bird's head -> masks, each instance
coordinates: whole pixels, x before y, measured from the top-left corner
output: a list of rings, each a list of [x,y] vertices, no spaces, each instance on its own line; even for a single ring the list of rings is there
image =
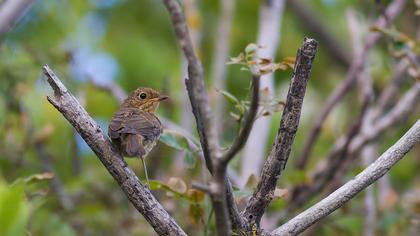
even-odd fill
[[[128,98],[124,101],[123,105],[135,108],[137,108],[144,111],[152,113],[156,112],[157,109],[160,102],[168,98],[168,96],[166,96],[160,95],[160,93],[153,89],[149,88],[138,88],[130,94]]]

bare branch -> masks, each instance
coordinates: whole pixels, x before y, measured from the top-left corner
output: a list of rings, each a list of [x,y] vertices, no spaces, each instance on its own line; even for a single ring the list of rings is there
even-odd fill
[[[46,64],[43,68],[49,84],[53,89],[55,95],[47,97],[48,101],[63,115],[82,137],[97,156],[113,177],[134,206],[145,218],[159,235],[187,235],[176,223],[173,218],[169,215],[155,198],[147,187],[141,183],[135,174],[123,159],[123,157],[116,151],[111,142],[99,126],[88,114],[71,93],[67,89],[49,67]]]
[[[299,157],[297,167],[303,170],[308,162],[309,156],[316,141],[319,136],[322,126],[332,109],[341,101],[344,96],[351,88],[357,80],[363,70],[367,57],[368,52],[379,39],[382,36],[376,32],[369,32],[362,51],[356,58],[353,58],[352,63],[347,73],[346,77],[336,88],[328,98],[324,106],[318,114],[315,120],[314,126],[312,128],[304,145],[302,153]],[[386,14],[390,21],[387,22],[383,16],[379,17],[377,21],[373,25],[381,28],[388,27],[400,12],[405,4],[405,0],[395,0],[387,7]]]
[[[232,145],[226,153],[220,158],[224,165],[227,165],[230,160],[240,151],[245,144],[248,138],[250,133],[257,114],[259,102],[259,93],[260,75],[252,75],[252,87],[251,102],[249,110],[247,115],[244,121],[243,127],[238,136],[235,140]]]
[[[189,77],[185,81],[194,115],[197,123],[197,128],[202,146],[204,155],[206,160],[206,164],[211,173],[212,170],[212,164],[211,157],[218,155],[218,145],[215,131],[213,128],[213,121],[210,112],[210,108],[204,83],[203,73],[203,69],[199,59],[195,54],[193,45],[189,35],[187,27],[182,13],[181,8],[176,0],[164,0],[165,5],[170,14],[173,26],[180,45],[188,62],[188,71]]]
[[[348,182],[330,195],[292,219],[272,232],[273,235],[285,236],[286,235],[296,235],[302,232],[318,221],[342,206],[360,192],[387,173],[398,161],[404,157],[406,153],[410,151],[416,144],[420,143],[420,120],[419,119],[403,137],[383,154],[373,163],[353,179]]]
[[[4,36],[13,26],[17,21],[24,11],[29,7],[33,0],[10,0],[3,2],[3,3],[0,7],[0,39],[4,37]]]
[[[317,42],[313,39],[305,38],[303,45],[298,51],[293,76],[291,80],[285,106],[275,142],[274,142],[272,150],[265,164],[256,190],[247,205],[244,214],[247,219],[258,224],[265,210],[273,198],[274,191],[278,179],[285,167],[287,162],[298,126],[304,97],[309,76],[315,56],[317,47]]]
[[[257,51],[257,58],[270,58],[275,59],[277,50],[281,39],[281,31],[285,0],[262,0],[260,4],[258,23],[257,44],[264,46]],[[255,121],[246,145],[245,145],[241,162],[241,176],[242,180],[240,184],[242,187],[250,175],[254,174],[255,176],[259,175],[266,157],[267,146],[272,120],[272,116],[264,116],[259,118]],[[274,72],[261,76],[260,84],[260,88],[269,90],[271,98],[275,96],[274,77]]]

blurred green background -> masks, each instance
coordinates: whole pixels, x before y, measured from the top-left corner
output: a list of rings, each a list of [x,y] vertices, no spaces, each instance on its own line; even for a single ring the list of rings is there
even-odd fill
[[[130,204],[118,186],[99,161],[60,113],[49,104],[46,97],[51,91],[42,74],[42,65],[48,64],[97,121],[105,130],[112,114],[118,109],[118,102],[109,92],[99,89],[97,85],[115,83],[128,92],[140,86],[152,87],[171,97],[170,101],[161,104],[158,115],[179,124],[182,116],[191,109],[181,102],[185,95],[182,72],[182,56],[173,32],[168,15],[162,1],[150,0],[43,0],[35,0],[0,44],[0,235],[154,235],[153,230],[144,219]],[[320,41],[309,85],[302,119],[285,175],[279,182],[279,187],[289,188],[301,180],[294,171],[293,162],[299,153],[315,115],[321,107],[327,96],[344,77],[348,68],[330,55],[325,44]],[[420,149],[417,147],[390,171],[392,194],[385,207],[378,209],[377,235],[403,235],[407,233],[413,214],[420,214],[420,204],[404,207],[402,203],[405,196],[419,190]],[[364,37],[368,31],[368,25],[381,14],[375,1],[349,0],[316,0],[303,2],[317,15],[324,26],[340,43],[344,52],[351,56],[351,39],[345,15],[349,8],[354,9],[363,27],[359,31]],[[192,180],[203,180],[203,170],[199,158],[160,143],[148,161],[149,177],[178,187],[179,192],[188,189]],[[184,2],[197,8],[189,20],[189,25],[200,35],[196,47],[204,66],[207,86],[212,97],[220,96],[212,85],[211,72],[216,43],[217,21],[220,16],[220,1],[199,0]],[[189,235],[214,235],[211,205],[207,197],[194,201],[185,200],[163,189],[158,189],[153,192]],[[257,41],[259,7],[263,1],[239,0],[235,4],[232,29],[230,33],[230,56],[237,56],[248,44]],[[354,90],[344,100],[327,121],[310,163],[310,168],[328,152],[335,140],[357,116],[359,105],[354,102],[358,95]],[[325,220],[313,233],[317,235],[360,235],[363,230],[363,193]],[[295,55],[305,36],[317,38],[286,5],[281,26],[280,41],[276,54],[276,60]],[[376,91],[380,91],[390,79],[398,60],[392,54],[393,42],[389,38],[382,41],[372,50],[369,61],[370,71]],[[227,70],[227,91],[241,99],[247,99],[250,75],[234,65],[228,65]],[[415,39],[419,24],[414,1],[408,2],[395,24],[395,28]],[[380,154],[396,141],[419,117],[418,105],[410,117],[378,139]],[[275,72],[276,99],[284,100],[292,71]],[[235,120],[226,113],[223,145],[227,146],[236,134]],[[281,114],[274,112],[267,153],[276,134]],[[281,210],[287,202],[287,198],[274,201],[268,215]],[[129,165],[142,177],[143,173],[139,160],[128,160]],[[355,165],[347,179],[359,172],[363,165]],[[412,79],[405,82],[399,96],[413,84]],[[239,156],[231,166],[238,171],[241,160]],[[239,188],[236,195],[245,196],[251,192]],[[234,106],[227,106],[226,110],[234,110]],[[384,6],[391,1],[383,1]]]

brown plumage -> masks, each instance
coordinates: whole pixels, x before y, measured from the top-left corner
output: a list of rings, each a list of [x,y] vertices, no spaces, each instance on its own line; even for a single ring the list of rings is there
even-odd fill
[[[154,115],[160,102],[168,98],[167,96],[162,96],[156,91],[150,88],[138,88],[130,94],[122,104],[119,110],[113,116],[108,128],[108,134],[111,139],[119,149],[122,155],[129,157],[138,157],[142,160],[147,181],[148,183],[148,176],[144,159],[156,144],[162,132],[162,126],[160,120]]]

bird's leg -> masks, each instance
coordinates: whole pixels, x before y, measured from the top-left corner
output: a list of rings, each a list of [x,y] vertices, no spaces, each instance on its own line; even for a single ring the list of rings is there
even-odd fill
[[[147,183],[148,187],[149,185],[149,180],[147,170],[145,161],[143,157],[140,157],[141,160],[143,165],[145,176]]]

